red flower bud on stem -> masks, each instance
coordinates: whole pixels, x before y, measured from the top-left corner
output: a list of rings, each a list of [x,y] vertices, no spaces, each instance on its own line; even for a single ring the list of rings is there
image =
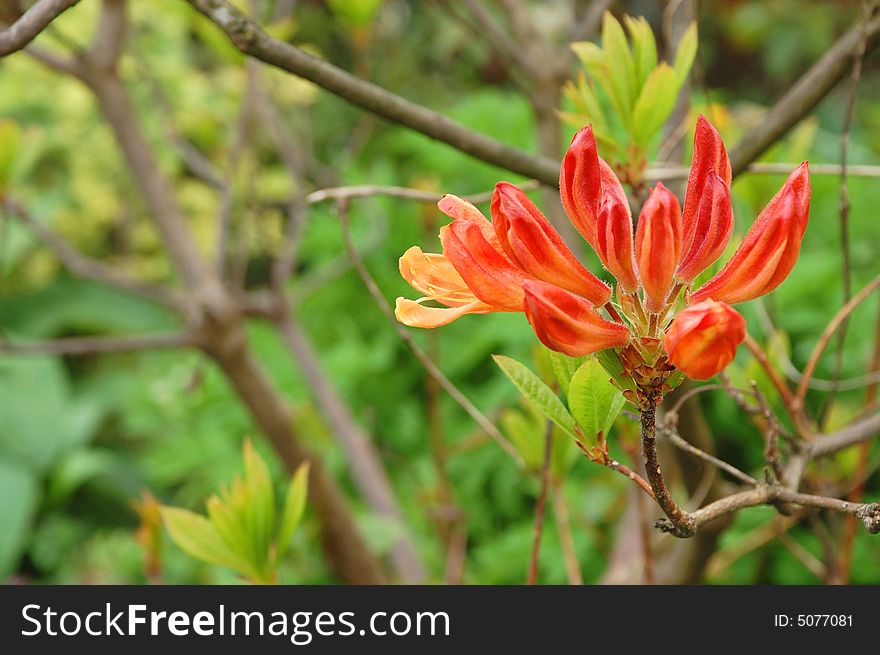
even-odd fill
[[[690,378],[702,380],[710,378],[725,368],[734,358],[737,346],[745,339],[746,324],[743,317],[726,303],[706,300],[678,313],[665,334],[664,345],[669,361]]]
[[[658,183],[643,206],[639,219],[636,236],[636,257],[649,311],[658,312],[665,308],[667,296],[673,284],[673,277],[680,258],[682,238],[682,223],[680,206],[677,199],[662,183]]]

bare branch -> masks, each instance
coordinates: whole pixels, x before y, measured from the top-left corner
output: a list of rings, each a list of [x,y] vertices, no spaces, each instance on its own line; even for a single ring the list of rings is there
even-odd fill
[[[679,435],[677,431],[666,425],[658,422],[657,430],[660,434],[676,447],[726,472],[733,477],[738,479],[742,482],[752,485],[757,485],[758,481],[744,472],[730,464],[698,448]]]
[[[497,140],[470,129],[438,113],[414,103],[371,83],[358,78],[331,64],[307,53],[294,45],[271,38],[253,21],[225,0],[186,0],[221,28],[239,50],[264,62],[304,78],[356,105],[394,122],[404,125],[477,158],[555,187],[558,183],[559,162],[510,147]]]
[[[406,187],[373,185],[359,185],[357,186],[333,187],[314,191],[306,196],[306,203],[315,204],[329,200],[343,200],[372,197],[391,197],[435,204],[442,198],[443,194]],[[494,191],[487,191],[463,197],[473,203],[478,204],[489,201]],[[535,180],[528,180],[517,185],[521,189],[526,191],[538,188],[541,184]]]
[[[0,33],[0,58],[24,48],[32,41],[56,18],[65,11],[77,4],[81,0],[40,0],[30,7],[24,14],[9,27]]]
[[[865,55],[874,50],[880,42],[880,16],[876,14],[877,2],[872,2],[870,18],[866,21],[862,18],[834,43],[825,55],[806,72],[798,80],[769,111],[760,123],[746,134],[729,152],[733,174],[738,175],[816,106],[851,70],[853,58],[861,53],[863,42]]]
[[[802,493],[777,485],[761,485],[753,489],[730,495],[690,514],[696,526],[699,527],[710,521],[737,510],[782,501],[806,507],[831,510],[855,516],[863,521],[866,529],[873,534],[880,532],[880,503],[853,503],[839,499]],[[661,521],[657,525],[661,530],[674,532],[675,528],[669,522]]]
[[[827,325],[815,347],[805,367],[802,379],[795,395],[798,402],[802,404],[806,395],[809,383],[818,364],[818,361],[831,338],[834,334],[856,307],[866,300],[880,285],[880,275],[874,279],[847,302],[837,313]]]
[[[118,269],[83,255],[53,230],[36,220],[20,203],[6,196],[0,204],[4,208],[23,225],[41,242],[54,253],[68,270],[75,275],[104,284],[157,301],[173,309],[179,309],[183,301],[175,293],[162,287],[131,277]]]
[[[46,341],[12,341],[0,338],[0,353],[34,355],[88,355],[106,353],[115,353],[148,350],[186,348],[198,346],[199,340],[195,335],[186,333],[118,336],[73,337]]]
[[[540,476],[540,490],[536,501],[530,559],[526,580],[526,585],[536,585],[539,569],[539,557],[545,518],[546,502],[549,489],[550,468],[553,444],[553,434],[554,424],[548,419],[545,430],[543,455]]]
[[[880,413],[876,413],[865,418],[858,420],[843,428],[831,434],[820,436],[810,445],[809,453],[814,458],[827,456],[849,447],[869,440],[880,434]]]
[[[428,372],[443,388],[474,420],[480,428],[488,434],[519,466],[523,466],[522,458],[507,439],[491,421],[456,387],[418,345],[407,331],[396,319],[385,298],[374,279],[366,267],[352,240],[346,213],[342,202],[340,206],[340,221],[342,225],[346,248],[353,263],[368,291],[400,337]]]

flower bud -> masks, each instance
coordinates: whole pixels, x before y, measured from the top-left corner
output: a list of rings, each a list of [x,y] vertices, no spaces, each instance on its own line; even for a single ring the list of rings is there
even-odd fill
[[[791,175],[782,188],[768,204],[755,221],[740,246],[722,270],[699,289],[690,295],[690,302],[697,304],[708,297],[731,304],[756,298],[773,290],[789,275],[797,260],[808,219],[811,190],[807,162],[803,162]]]
[[[705,188],[716,176],[720,177],[725,186],[729,189],[732,177],[729,159],[720,134],[703,116],[699,115],[696,123],[694,143],[694,152],[687,185],[682,221],[683,229],[683,252],[687,253],[691,250],[693,241],[699,230],[698,225],[701,205],[705,196]]]
[[[723,253],[729,242],[733,228],[733,214],[729,187],[719,175],[710,173],[704,187],[695,222],[695,230],[690,241],[690,245],[686,247],[677,271],[678,278],[687,283],[691,282],[695,277],[718,259]]]
[[[673,284],[673,278],[680,256],[682,237],[682,223],[680,206],[675,196],[659,182],[643,206],[639,219],[636,236],[636,258],[643,287],[646,293],[648,310],[654,312],[659,312],[665,307],[667,296]]]
[[[622,346],[629,342],[630,332],[624,325],[603,319],[591,304],[579,296],[554,285],[530,279],[524,286],[525,297],[524,307],[527,318],[541,342],[550,349],[574,357],[579,357],[608,348]]]
[[[563,206],[572,223],[593,248],[597,248],[597,228],[599,204],[602,197],[606,192],[616,195],[623,205],[627,206],[626,194],[615,173],[605,161],[598,157],[597,148],[592,126],[589,125],[576,133],[562,163],[559,186]]]
[[[606,193],[601,201],[598,214],[596,251],[605,266],[615,277],[622,288],[630,293],[635,291],[639,284],[634,253],[632,220],[628,204],[621,202],[616,194]]]
[[[694,379],[704,380],[710,378],[725,368],[734,358],[737,346],[744,340],[746,328],[745,320],[740,314],[726,303],[709,299],[689,307],[678,313],[665,334],[664,345],[669,361],[687,376]]]
[[[498,241],[508,258],[526,272],[529,276],[558,286],[582,296],[595,305],[602,305],[610,299],[611,288],[592,274],[577,260],[556,230],[523,191],[509,183],[501,182],[496,187],[491,204],[492,221]]]

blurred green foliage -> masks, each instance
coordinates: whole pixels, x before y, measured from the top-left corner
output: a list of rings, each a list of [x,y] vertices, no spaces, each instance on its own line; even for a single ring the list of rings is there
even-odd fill
[[[143,352],[85,357],[0,356],[0,575],[40,582],[144,582],[149,578],[133,502],[147,488],[164,504],[204,510],[204,499],[237,475],[243,438],[259,439],[259,433],[219,372],[194,352]],[[0,61],[0,132],[17,145],[13,162],[0,150],[0,181],[36,216],[87,254],[149,279],[168,281],[169,264],[89,92],[21,54]],[[429,508],[437,501],[438,480],[427,439],[426,375],[400,342],[346,263],[340,228],[331,207],[311,207],[291,293],[299,299],[298,315],[315,343],[325,370],[384,456],[410,528],[435,580],[443,578],[444,549]],[[481,41],[425,2],[389,0],[383,3],[302,3],[295,22],[274,25],[277,34],[511,145],[535,150],[535,124],[528,102],[490,65],[491,55]],[[122,65],[141,118],[206,253],[213,247],[219,207],[217,195],[191,174],[167,143],[169,122],[224,171],[245,81],[242,57],[205,21],[177,0],[132,3],[131,49]],[[696,101],[730,144],[761,116],[759,105],[772,102],[860,11],[858,2],[704,2],[696,67],[710,88],[693,90]],[[267,70],[269,88],[295,138],[312,148],[311,176],[316,186],[363,183],[404,185],[464,195],[489,189],[500,179],[522,180],[401,128],[385,124],[300,80]],[[0,222],[0,332],[10,339],[46,339],[87,334],[119,335],[174,329],[174,319],[159,307],[71,277],[17,223]],[[496,446],[476,435],[472,420],[444,396],[438,429],[449,448],[448,471],[454,494],[464,508],[469,539],[465,583],[521,583],[529,555],[537,478],[520,470]],[[841,304],[837,178],[815,176],[811,220],[800,260],[790,279],[766,300],[742,308],[755,335],[801,368],[828,319]],[[431,347],[444,371],[511,435],[544,421],[519,403],[516,390],[491,362],[494,352],[529,361],[535,339],[521,315],[468,316],[417,341]],[[575,548],[586,582],[596,582],[605,571],[631,485],[623,477],[570,455],[569,445],[557,450],[559,483],[571,509]],[[431,207],[387,198],[354,202],[351,210],[354,236],[387,298],[410,293],[397,271],[396,258],[412,243],[431,251],[442,216]],[[268,209],[236,205],[236,235],[247,247],[253,284],[277,247],[285,217],[274,207],[293,190],[280,160],[257,134],[241,181],[249,179]],[[254,323],[249,332],[258,355],[292,406],[301,434],[350,489],[344,457],[312,404],[309,387],[272,328]],[[769,161],[836,162],[845,96],[838,90],[797,131],[764,158]],[[747,470],[759,470],[763,446],[759,431],[725,395],[699,394],[722,457]],[[874,179],[852,178],[850,184],[854,288],[877,276],[880,247],[874,209],[880,205],[880,187]],[[718,583],[812,583],[818,579],[781,544],[762,544],[709,578]],[[870,63],[860,87],[850,152],[852,162],[876,163],[880,141],[878,76]],[[325,582],[332,579],[318,549],[315,520],[307,513],[280,571],[284,582]],[[842,377],[863,375],[873,347],[877,298],[858,310],[849,325]],[[161,581],[172,583],[232,582],[232,571],[193,560],[171,544],[162,550]],[[748,175],[735,182],[736,236],[742,234],[785,177]],[[51,48],[62,38],[84,45],[91,36],[97,3],[83,3],[57,21],[57,34],[40,37]],[[880,583],[880,541],[857,531],[852,581]],[[742,511],[721,539],[721,555],[776,518],[772,509]],[[355,500],[356,514],[377,552],[387,552],[398,529]],[[556,528],[549,523],[541,555],[541,581],[566,581]],[[828,415],[831,429],[861,412],[864,390],[841,392]],[[740,385],[752,377],[778,403],[746,354],[741,352],[730,375]],[[804,522],[790,529],[791,537],[819,557],[822,546]],[[826,463],[828,475],[854,469],[853,452]],[[287,478],[267,449],[264,456],[277,485]],[[762,326],[765,313],[782,332],[772,336]],[[830,376],[834,358],[825,357],[817,375]],[[810,407],[821,408],[826,394],[810,392]],[[630,14],[645,10],[644,3],[618,3]],[[614,456],[629,461],[619,441],[611,440]],[[875,472],[866,488],[875,498],[880,485]],[[156,98],[157,84],[168,98],[168,112]]]

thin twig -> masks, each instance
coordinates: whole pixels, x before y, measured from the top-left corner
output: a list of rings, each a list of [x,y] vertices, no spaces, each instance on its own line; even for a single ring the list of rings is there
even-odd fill
[[[553,436],[554,424],[548,420],[545,431],[543,455],[540,476],[540,490],[536,501],[533,530],[532,544],[526,583],[528,585],[536,585],[539,569],[539,557],[544,524],[547,497],[549,489],[550,467],[552,458]]]
[[[797,402],[802,405],[808,389],[809,383],[818,364],[818,361],[831,338],[834,334],[856,307],[866,300],[880,285],[880,275],[864,287],[841,308],[828,324],[819,339],[805,367],[802,380],[797,390],[795,397]]]
[[[658,423],[656,427],[658,432],[671,443],[679,449],[689,453],[702,460],[722,470],[732,476],[747,484],[754,485],[758,484],[758,481],[744,472],[730,464],[700,449],[689,442],[679,435],[677,431],[662,423]]]
[[[343,200],[338,206],[340,219],[346,248],[356,270],[374,301],[412,353],[445,390],[471,417],[519,466],[523,466],[522,458],[511,444],[498,429],[448,378],[415,342],[405,328],[399,324],[374,278],[369,272],[353,242],[349,228],[347,211]]]
[[[760,123],[749,131],[730,151],[731,168],[735,177],[783,136],[802,118],[806,115],[850,72],[852,60],[862,48],[863,40],[865,53],[872,51],[880,41],[880,18],[875,14],[877,3],[871,2],[872,17],[866,22],[862,18],[833,44],[820,60],[799,78],[765,115]]]
[[[162,287],[130,276],[118,269],[86,256],[81,253],[56,232],[33,217],[21,203],[7,196],[0,199],[0,207],[5,209],[26,228],[42,243],[57,256],[66,269],[75,275],[120,289],[161,303],[171,308],[177,309],[181,308],[182,300],[175,293]]]
[[[569,585],[583,585],[583,580],[572,534],[570,515],[562,484],[555,484],[552,491],[552,497],[554,513],[560,544]]]
[[[104,353],[115,353],[145,350],[173,349],[199,346],[199,340],[196,335],[185,333],[164,334],[112,336],[69,337],[46,341],[13,341],[6,339],[0,339],[0,353],[31,355],[88,355]]]
[[[839,189],[839,223],[841,254],[841,275],[843,291],[843,303],[848,302],[852,295],[852,263],[849,230],[849,219],[851,207],[848,185],[847,169],[851,127],[854,113],[856,94],[861,76],[867,36],[864,28],[870,17],[870,10],[867,2],[863,0],[863,13],[862,34],[853,61],[850,83],[844,115],[843,127],[840,142],[840,159],[841,171]],[[838,342],[832,377],[836,384],[824,401],[825,417],[829,415],[837,392],[836,383],[841,374],[848,322],[845,318],[838,331]],[[824,422],[820,417],[819,424],[824,426]]]
[[[315,204],[330,200],[338,201],[343,200],[384,196],[411,200],[428,203],[436,203],[442,198],[443,194],[406,187],[374,185],[359,185],[355,186],[335,187],[317,190],[308,194],[305,199],[307,204]],[[463,197],[476,205],[485,202],[491,199],[493,191],[487,191]],[[537,189],[541,184],[535,180],[528,180],[516,185],[523,190]]]

